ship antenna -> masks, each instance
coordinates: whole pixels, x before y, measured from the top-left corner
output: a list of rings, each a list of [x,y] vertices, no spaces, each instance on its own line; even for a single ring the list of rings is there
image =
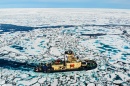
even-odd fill
[[[64,54],[64,67],[66,64],[66,60],[65,62],[66,55],[66,51]]]

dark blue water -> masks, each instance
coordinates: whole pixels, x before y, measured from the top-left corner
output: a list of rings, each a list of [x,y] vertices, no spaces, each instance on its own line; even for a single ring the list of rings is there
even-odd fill
[[[12,45],[11,47],[16,49],[20,51],[23,51],[24,49],[25,48],[18,45]]]
[[[33,70],[36,65],[37,64],[31,63],[33,64],[28,64],[27,62],[21,63],[23,62],[10,61],[11,60],[0,59],[0,67],[5,68],[16,70],[20,70],[27,71]]]
[[[33,27],[21,26],[14,25],[10,24],[1,24],[0,29],[4,31],[1,31],[0,33],[7,32],[11,32],[22,31],[26,31],[33,30],[35,28]]]
[[[3,32],[10,32],[23,31],[28,31],[36,29],[40,29],[40,28],[44,29],[45,28],[59,28],[64,27],[65,28],[74,27],[74,25],[64,25],[50,26],[46,26],[36,27],[22,26],[15,25],[9,24],[0,24],[0,30],[3,30],[1,31],[0,32],[1,35]]]

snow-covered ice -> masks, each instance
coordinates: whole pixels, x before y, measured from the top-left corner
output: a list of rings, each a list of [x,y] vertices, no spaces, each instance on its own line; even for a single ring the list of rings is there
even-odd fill
[[[112,9],[55,9],[49,8],[47,9],[0,9],[0,85],[3,86],[87,86],[113,86],[117,85],[124,86],[130,86],[130,40],[129,36],[130,32],[130,10]],[[63,58],[64,50],[72,49],[75,53],[81,59],[91,59],[95,60],[98,64],[97,68],[93,70],[83,71],[77,71],[57,73],[37,73],[33,72],[33,67],[28,66],[27,64],[34,65],[43,62],[51,61],[51,60],[59,58]],[[128,31],[124,35],[123,31]]]

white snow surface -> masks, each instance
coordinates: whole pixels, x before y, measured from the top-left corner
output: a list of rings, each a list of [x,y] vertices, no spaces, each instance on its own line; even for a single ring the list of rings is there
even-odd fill
[[[63,58],[64,51],[69,49],[73,50],[76,55],[80,57],[80,59],[91,59],[96,61],[98,65],[97,69],[85,71],[77,71],[57,73],[39,73],[33,72],[33,68],[28,71],[22,70],[25,68],[20,67],[17,69],[10,67],[6,67],[0,66],[0,86],[87,86],[110,86],[121,85],[130,86],[130,40],[129,36],[122,34],[125,29],[129,35],[130,33],[130,10],[112,9],[72,9],[68,8],[68,9],[63,8],[63,9],[58,8],[52,9],[54,8],[27,8],[25,9],[0,9],[0,24],[11,24],[20,26],[24,26],[39,27],[39,29],[34,29],[34,30],[19,32],[21,31],[12,32],[14,33],[9,32],[5,32],[0,35],[0,61],[3,60],[19,62],[24,63],[24,62],[33,63],[47,62],[53,59]],[[107,35],[104,35],[93,37],[86,36],[81,34],[97,34],[102,33]],[[45,26],[62,26],[54,28],[52,27],[46,28],[40,28]],[[73,25],[73,27],[61,27],[65,25]],[[99,26],[101,25],[111,25],[109,26]],[[92,26],[93,25],[100,25],[98,26]],[[90,26],[84,26],[89,24]],[[110,26],[112,25],[118,25],[116,26]],[[16,45],[18,47],[12,47]]]

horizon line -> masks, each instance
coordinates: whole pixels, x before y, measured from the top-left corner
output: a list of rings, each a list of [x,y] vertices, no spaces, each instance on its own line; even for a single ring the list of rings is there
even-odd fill
[[[91,8],[81,7],[76,7],[78,8],[74,7],[69,8],[71,7],[52,7],[54,8],[50,7],[10,7],[12,8],[6,7],[2,7],[4,8],[0,8],[1,9],[116,9],[114,10],[119,9],[130,10],[129,8],[97,8],[89,7]]]

